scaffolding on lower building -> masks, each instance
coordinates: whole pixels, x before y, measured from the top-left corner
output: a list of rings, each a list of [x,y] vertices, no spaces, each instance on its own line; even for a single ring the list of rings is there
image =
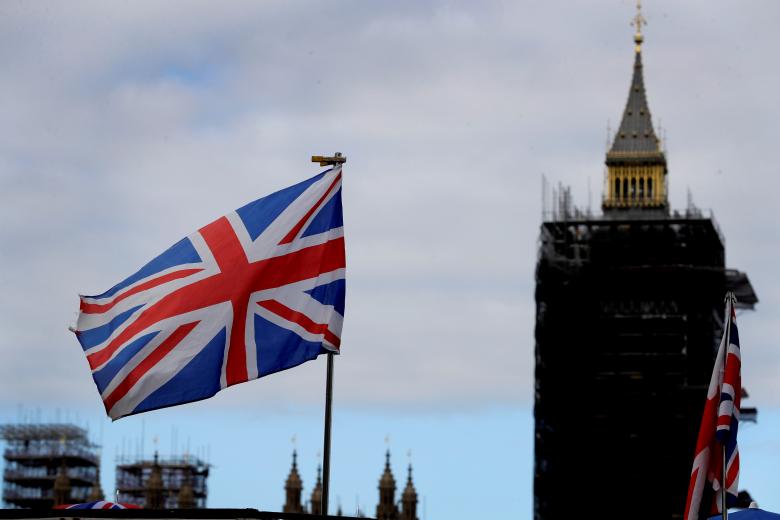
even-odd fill
[[[51,508],[54,504],[54,485],[58,472],[63,471],[69,480],[69,500],[75,502],[86,501],[98,479],[98,469],[99,463],[98,446],[90,441],[86,429],[70,424],[10,424],[0,426],[0,438],[5,441],[3,483],[3,500],[5,508]]]
[[[164,507],[168,509],[183,507],[180,503],[182,488],[191,487],[194,504],[186,507],[207,508],[207,481],[210,465],[197,457],[185,455],[162,458],[135,460],[124,458],[118,458],[116,468],[116,486],[117,500],[122,503],[134,504],[143,507],[147,507],[147,484],[155,466],[159,466],[163,487],[162,491]]]

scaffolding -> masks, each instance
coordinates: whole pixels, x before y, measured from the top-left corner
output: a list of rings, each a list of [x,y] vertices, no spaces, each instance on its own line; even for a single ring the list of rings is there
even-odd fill
[[[86,429],[70,424],[10,424],[0,426],[0,438],[5,441],[3,483],[3,501],[6,508],[51,508],[54,504],[54,481],[63,466],[70,483],[70,500],[74,502],[86,501],[98,479],[98,469],[99,463],[98,446],[90,441]]]
[[[116,473],[116,490],[118,501],[124,503],[134,504],[142,507],[146,506],[147,490],[147,483],[155,465],[159,466],[162,479],[164,508],[170,509],[179,507],[179,500],[182,487],[188,484],[192,488],[195,508],[206,508],[207,500],[207,481],[210,465],[197,457],[189,456],[174,456],[167,458],[159,458],[155,455],[154,459],[135,460],[124,457],[117,458]]]
[[[683,212],[648,211],[619,213],[596,217],[571,210],[568,202],[541,225],[536,279],[535,458],[534,493],[535,519],[566,518],[597,507],[604,518],[678,518],[683,513],[697,433],[723,322],[723,299],[727,289],[741,294],[740,307],[751,309],[758,300],[746,274],[725,268],[725,244],[714,217],[697,209]],[[651,489],[655,498],[647,500]]]

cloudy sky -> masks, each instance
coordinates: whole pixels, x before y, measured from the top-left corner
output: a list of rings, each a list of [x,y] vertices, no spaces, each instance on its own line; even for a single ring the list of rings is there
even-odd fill
[[[104,446],[104,490],[113,487],[112,457],[152,451],[155,436],[161,452],[197,450],[213,462],[210,506],[280,508],[292,437],[297,435],[306,493],[311,487],[319,452],[324,360],[225,391],[209,401],[107,423],[78,342],[66,329],[75,321],[78,293],[101,293],[194,229],[255,198],[318,173],[309,156],[340,151],[348,155],[344,184],[349,286],[342,352],[336,364],[333,491],[350,514],[358,503],[372,514],[387,435],[399,481],[411,449],[423,520],[505,513],[526,519],[531,513],[534,269],[541,204],[541,176],[570,185],[579,206],[600,206],[607,126],[617,127],[628,90],[633,56],[633,1],[403,1],[379,3],[354,0],[325,2],[0,2],[0,290],[0,421],[68,419],[85,425]],[[671,206],[685,207],[688,190],[699,207],[712,209],[727,239],[727,265],[747,271],[761,301],[756,312],[739,316],[744,353],[743,378],[760,421],[742,432],[743,482],[765,507],[780,510],[780,490],[768,473],[780,463],[780,352],[774,339],[780,316],[776,265],[780,257],[776,202],[780,184],[774,153],[778,134],[778,3],[772,0],[668,2],[646,2],[645,78],[651,112],[667,139]]]

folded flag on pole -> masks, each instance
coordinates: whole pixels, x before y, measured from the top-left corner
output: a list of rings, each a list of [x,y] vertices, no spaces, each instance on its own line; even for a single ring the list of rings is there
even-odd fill
[[[341,195],[341,165],[314,177],[253,202],[209,224],[180,241],[120,283],[98,296],[81,296],[80,312],[75,333],[83,348],[108,415],[113,419],[128,415],[208,398],[226,387],[299,365],[325,352],[339,350],[344,308],[345,284],[345,256]]]
[[[722,512],[722,495],[725,487],[728,508],[735,503],[738,495],[739,455],[737,445],[737,436],[741,390],[741,359],[738,332],[734,307],[735,299],[733,293],[728,293],[727,300],[724,333],[715,362],[697,442],[694,462],[690,480],[685,513],[685,520],[696,520],[709,517]],[[724,478],[723,461],[724,446],[727,464]]]

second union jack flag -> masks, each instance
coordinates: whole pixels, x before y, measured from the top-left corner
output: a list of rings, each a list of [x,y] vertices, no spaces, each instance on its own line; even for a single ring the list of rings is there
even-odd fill
[[[339,351],[345,299],[345,255],[341,195],[341,166],[253,202],[209,224],[180,241],[120,283],[98,296],[81,296],[80,312],[75,332],[83,348],[107,413],[112,419],[169,406],[205,399],[226,387],[290,368],[317,357],[321,353]]]
[[[738,493],[739,457],[737,438],[741,392],[741,354],[734,305],[736,300],[732,292],[727,296],[726,319],[724,325],[724,333],[715,362],[697,442],[696,451],[691,474],[684,518],[688,520],[696,520],[709,517],[722,512],[722,499],[725,490],[728,508],[736,503]],[[724,446],[725,450],[726,469],[724,473]]]

